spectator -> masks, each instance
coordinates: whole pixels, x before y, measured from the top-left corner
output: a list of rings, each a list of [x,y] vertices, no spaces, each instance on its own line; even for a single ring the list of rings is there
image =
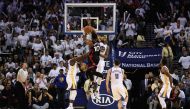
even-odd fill
[[[62,61],[61,60],[58,67],[57,68],[59,72],[61,68],[63,70],[63,74],[66,75],[67,72],[65,71],[67,70],[64,62]]]
[[[6,42],[6,49],[10,51],[9,52],[14,50],[12,49],[13,43],[13,37],[12,33],[11,28],[7,28],[9,29],[6,29],[5,36],[4,35]]]
[[[167,43],[169,43],[171,39],[171,35],[173,34],[172,29],[171,31],[169,26],[166,26],[163,33],[164,37],[164,41]]]
[[[64,98],[66,89],[67,88],[66,77],[63,72],[65,70],[61,69],[59,71],[60,74],[55,78],[54,83],[57,89],[58,99],[58,107],[64,109],[65,109],[65,96]]]
[[[47,81],[45,77],[44,78],[44,74],[40,74],[40,77],[38,79],[37,77],[35,83],[38,84],[39,88],[47,87]]]
[[[145,10],[141,7],[140,7],[135,10],[135,14],[141,16],[142,18],[146,18],[145,17],[144,13],[145,15]]]
[[[187,36],[185,35],[185,31],[183,30],[181,31],[180,32],[178,39],[180,46],[181,47],[187,47]]]
[[[55,53],[53,59],[52,58],[52,63],[56,64],[58,66],[61,61],[63,61],[63,58],[58,54],[60,53]]]
[[[175,18],[172,18],[171,21],[170,26],[170,30],[174,31],[173,30],[177,27],[177,21],[176,23]],[[178,19],[178,21],[179,21],[179,20]]]
[[[22,30],[20,35],[18,37],[18,41],[23,49],[25,49],[27,46],[27,44],[29,40],[29,36],[25,35],[25,34],[24,30]]]
[[[183,108],[185,103],[185,94],[183,90],[180,90],[182,89],[178,86],[175,87],[180,91],[178,98],[179,96],[179,102],[180,108]]]
[[[179,77],[180,76],[176,73],[178,73],[177,69],[175,69],[173,73],[170,75],[172,76],[174,85],[177,85],[180,80]]]
[[[159,24],[159,27],[154,29],[155,34],[156,32],[156,38],[155,36],[156,41],[156,45],[157,44],[160,46],[164,41],[164,28],[162,28]]]
[[[33,87],[31,83],[28,83],[32,86],[28,89],[26,96],[27,94],[28,99],[29,107],[31,107],[33,103],[34,105],[37,101],[37,96],[40,96],[38,94],[40,93],[39,89],[37,85],[38,84],[34,84],[34,85]]]
[[[165,58],[167,61],[167,67],[168,67],[170,71],[172,71],[173,57],[173,52],[170,46],[168,45],[170,44],[165,44],[165,45],[162,50],[162,58]]]
[[[5,87],[2,91],[1,94],[2,94],[2,98],[1,101],[3,105],[3,108],[13,108],[14,102],[13,97],[14,99],[14,90],[13,89],[11,80],[8,80]]]
[[[62,45],[66,48],[65,49],[64,55],[66,56],[72,54],[72,50],[74,46],[75,45],[71,43],[73,42],[68,38],[70,37],[65,36],[65,39],[63,43],[61,43],[65,45]]]
[[[34,72],[33,73],[32,68],[28,68],[28,77],[34,84],[35,79],[36,81],[36,76]]]
[[[32,105],[33,109],[45,109],[49,108],[49,101],[53,100],[53,99],[52,95],[49,94],[47,88],[45,87],[41,89],[40,95],[36,101],[38,102]]]
[[[170,97],[171,103],[171,108],[178,109],[176,108],[180,108],[179,96],[180,92],[178,88],[176,87],[172,90],[171,95],[171,99]]]
[[[146,101],[148,97],[148,86],[149,82],[148,84],[149,74],[146,74],[144,80],[141,81],[140,86],[140,95],[142,102],[143,100],[142,107],[144,108],[148,107],[145,105],[147,104]]]
[[[74,48],[74,56],[76,56],[77,57],[82,55],[83,53],[84,55],[84,49],[83,49],[81,44],[78,44],[76,48],[75,50]]]
[[[135,28],[136,30],[135,24],[131,21],[133,20],[129,20],[127,24],[125,25],[126,35],[126,39],[128,39],[131,46],[135,46],[133,44],[135,43],[133,42],[134,40],[134,36],[136,32]]]
[[[27,102],[26,98],[25,93],[26,82],[28,74],[27,69],[27,65],[28,64],[24,63],[23,62],[22,67],[18,72],[17,77],[17,81],[15,85],[15,88],[16,98],[18,102],[18,106],[16,106],[20,109],[25,109],[27,108],[27,104],[26,100]]]
[[[63,54],[64,49],[63,44],[62,46],[61,41],[57,41],[57,43],[54,43],[52,47],[54,51],[54,52],[58,53],[60,57],[63,57],[62,52]]]
[[[44,49],[44,46],[41,40],[39,39],[41,38],[36,38],[35,42],[33,43],[32,48],[34,51],[34,55],[40,55],[42,50]]]
[[[4,51],[5,47],[4,49],[5,45],[5,39],[3,31],[0,29],[0,53]]]
[[[53,67],[50,71],[48,75],[49,78],[52,79],[58,76],[59,74],[59,72],[57,68],[57,64],[53,64]]]
[[[15,75],[17,74],[15,73],[13,68],[11,68],[10,67],[9,72],[6,73],[6,78],[8,78],[12,79],[14,74]]]
[[[81,40],[81,38],[76,35],[73,35],[74,41],[74,48],[76,48],[78,44],[83,45],[83,40]]]
[[[156,88],[158,90],[160,85],[158,80],[157,77],[154,81],[154,82],[151,86],[151,90],[154,91],[156,91]]]
[[[6,64],[8,68],[13,68],[14,70],[15,66],[15,63],[11,60],[13,59],[9,58],[7,63]]]
[[[183,56],[181,56],[178,62],[183,66],[181,67],[185,70],[189,70],[188,69],[190,65],[190,55],[189,57],[186,50],[183,54]]]
[[[187,72],[185,76],[182,80],[182,81],[184,84],[184,90],[186,99],[185,104],[186,102],[185,108],[188,108],[190,105],[190,74],[188,73]]]
[[[186,16],[185,18],[183,13],[180,13],[180,17],[177,19],[180,23],[180,26],[181,24],[184,28],[186,26],[187,22]]]
[[[42,57],[40,59],[41,64],[43,68],[50,67],[51,67],[52,57],[49,55],[49,51],[46,50],[44,55],[42,55]]]
[[[189,45],[190,42],[190,38],[189,40],[190,36],[189,38],[190,34],[190,21],[189,21],[186,28],[185,29],[185,35],[187,38],[187,42]]]
[[[180,33],[183,29],[184,28],[181,24],[180,26],[180,22],[178,20],[177,25],[174,29],[173,31],[175,38],[177,38],[178,39],[180,35]]]
[[[158,87],[154,89],[152,94],[148,99],[147,103],[149,104],[149,109],[157,109],[158,107],[159,101],[157,97],[159,93],[159,88]]]

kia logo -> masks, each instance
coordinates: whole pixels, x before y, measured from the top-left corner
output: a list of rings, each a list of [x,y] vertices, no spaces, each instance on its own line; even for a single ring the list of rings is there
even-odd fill
[[[107,106],[111,105],[115,102],[112,96],[105,94],[100,94],[100,99],[92,99],[92,102],[97,105],[100,106]]]

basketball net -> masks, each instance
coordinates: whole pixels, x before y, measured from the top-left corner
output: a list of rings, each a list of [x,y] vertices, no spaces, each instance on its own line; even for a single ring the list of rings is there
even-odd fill
[[[92,19],[88,18],[87,19],[88,26],[91,26],[91,20]]]

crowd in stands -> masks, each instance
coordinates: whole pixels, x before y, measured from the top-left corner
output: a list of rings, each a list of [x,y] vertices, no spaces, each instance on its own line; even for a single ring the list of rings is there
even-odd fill
[[[64,2],[71,2],[75,3],[80,2],[102,2],[102,0],[0,0],[0,108],[15,108],[18,102],[15,98],[14,87],[18,71],[21,67],[22,62],[26,62],[28,65],[28,86],[26,87],[27,103],[28,107],[36,109],[59,108],[65,108],[62,97],[64,96],[60,89],[66,89],[65,83],[62,83],[66,75],[67,71],[66,62],[68,57],[79,56],[84,53],[88,52],[88,47],[84,44],[82,36],[78,35],[64,35]],[[182,108],[189,109],[190,105],[190,58],[189,56],[190,52],[189,48],[190,38],[190,23],[189,0],[163,0],[162,4],[159,0],[106,0],[103,2],[112,2],[117,3],[117,31],[115,35],[109,35],[109,41],[112,42],[115,47],[138,47],[138,41],[145,41],[144,37],[146,34],[145,28],[147,23],[151,23],[155,24],[154,32],[156,33],[155,39],[157,46],[163,46],[162,57],[168,59],[168,66],[171,72],[175,86],[172,92],[172,96],[168,102],[169,107],[173,109],[178,109]],[[161,86],[159,78],[151,73],[145,75],[145,79],[141,81],[140,97],[146,101],[145,109],[157,109],[159,106],[159,102],[156,96],[159,92]],[[125,83],[130,94],[129,104],[132,104],[132,82],[126,77]],[[176,70],[176,66],[172,66],[173,60],[177,60],[181,65],[182,72],[180,73]],[[80,88],[83,88],[85,77],[82,73],[79,78],[83,78],[82,82],[78,81]],[[126,18],[124,18],[124,13],[126,14]]]

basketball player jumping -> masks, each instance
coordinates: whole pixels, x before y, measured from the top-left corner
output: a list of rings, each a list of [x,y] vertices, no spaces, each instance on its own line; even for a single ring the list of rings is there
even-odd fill
[[[120,66],[120,61],[116,59],[114,62],[114,66],[110,69],[108,71],[106,81],[106,88],[108,93],[110,94],[110,90],[109,85],[110,79],[111,81],[111,87],[113,95],[114,100],[118,101],[118,109],[126,109],[126,107],[128,100],[128,94],[127,90],[124,85],[123,83],[124,77],[124,70],[118,66]],[[124,101],[122,105],[122,98],[123,96]]]
[[[76,81],[76,75],[78,71],[79,67],[78,68],[78,63],[80,63],[84,61],[86,59],[88,59],[88,68],[86,72],[92,80],[94,76],[92,75],[95,75],[102,78],[103,77],[101,73],[96,72],[96,65],[98,64],[99,60],[99,53],[100,49],[99,45],[95,31],[92,32],[92,34],[87,36],[85,34],[83,41],[90,47],[90,51],[89,52],[82,55],[82,56],[71,58],[73,59],[69,59],[68,64],[68,71],[66,80],[67,80],[68,85],[67,90],[69,90],[70,94],[69,95],[69,101],[70,99],[69,107],[66,109],[73,109],[73,103],[76,97],[77,93],[76,88],[77,90]]]
[[[164,57],[161,61],[161,66],[160,75],[160,79],[161,79],[163,84],[161,89],[158,95],[158,98],[161,105],[162,109],[166,109],[166,104],[165,100],[166,98],[170,98],[170,94],[172,89],[172,78],[169,72],[169,70],[166,65],[167,63],[167,61]]]
[[[98,37],[94,29],[90,26],[86,26],[84,29],[84,35],[83,39],[85,43],[86,44],[88,45],[90,50],[89,49],[89,54],[87,58],[88,58],[88,62],[87,64],[88,68],[86,72],[87,77],[89,77],[92,82],[91,84],[93,84],[91,88],[90,86],[90,91],[92,94],[92,99],[94,99],[94,97],[95,97],[93,93],[97,92],[98,94],[98,90],[101,84],[101,82],[97,83],[96,82],[94,78],[95,76],[99,78],[102,78],[98,80],[101,80],[103,78],[102,72],[98,69],[97,71],[97,67],[99,63],[100,59],[100,49],[101,51],[100,43],[98,39]],[[102,57],[107,57],[104,55],[106,54],[102,55]]]

